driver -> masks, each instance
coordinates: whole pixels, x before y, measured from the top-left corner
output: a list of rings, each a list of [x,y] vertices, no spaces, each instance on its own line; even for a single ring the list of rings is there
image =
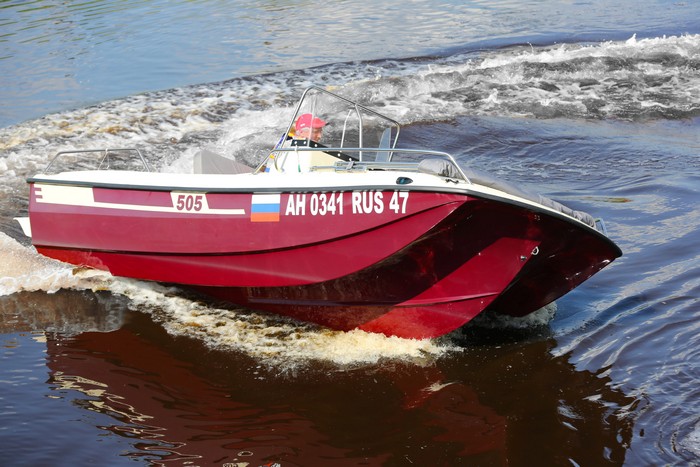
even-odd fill
[[[323,129],[327,122],[317,117],[315,117],[310,113],[305,113],[298,117],[295,123],[294,140],[309,140],[316,143],[320,142],[322,137]]]

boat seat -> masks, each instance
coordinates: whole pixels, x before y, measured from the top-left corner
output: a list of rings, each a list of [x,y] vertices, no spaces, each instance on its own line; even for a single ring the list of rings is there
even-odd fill
[[[389,149],[391,145],[391,128],[386,128],[382,134],[379,145],[379,149]],[[384,151],[380,150],[376,152],[375,161],[378,162],[389,162],[391,153],[390,151]]]
[[[194,156],[193,165],[193,172],[196,174],[236,174],[251,173],[254,169],[246,165],[231,159],[219,155],[206,149],[202,149]]]

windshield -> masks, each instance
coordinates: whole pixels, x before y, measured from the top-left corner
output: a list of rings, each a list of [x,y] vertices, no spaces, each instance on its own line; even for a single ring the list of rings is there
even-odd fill
[[[397,141],[400,128],[398,122],[361,105],[319,87],[311,87],[304,92],[291,121],[287,129],[290,137],[311,140],[330,148],[393,148]],[[306,126],[320,127],[323,131],[302,131]],[[318,140],[311,135],[319,136]],[[302,127],[300,132],[298,127]]]

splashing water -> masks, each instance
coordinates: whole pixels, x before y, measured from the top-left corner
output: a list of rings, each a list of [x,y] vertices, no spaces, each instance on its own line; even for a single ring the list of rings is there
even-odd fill
[[[280,317],[263,315],[247,310],[218,308],[183,297],[178,289],[153,283],[114,277],[103,271],[78,268],[38,255],[33,247],[25,247],[0,232],[0,296],[26,291],[44,291],[51,294],[61,289],[100,291],[105,290],[128,298],[128,308],[150,314],[172,334],[199,339],[213,348],[243,352],[269,364],[289,368],[310,361],[326,361],[338,365],[372,364],[381,359],[409,359],[413,361],[430,360],[457,349],[447,344],[441,344],[428,340],[401,339],[357,330],[345,332],[317,328]]]
[[[63,288],[92,288],[95,284],[103,281],[109,275],[103,272],[90,270],[80,275],[74,273],[75,269],[71,266],[52,259],[40,256],[33,247],[25,247],[5,234],[0,232],[0,293],[0,297],[24,291],[43,291],[51,293]]]

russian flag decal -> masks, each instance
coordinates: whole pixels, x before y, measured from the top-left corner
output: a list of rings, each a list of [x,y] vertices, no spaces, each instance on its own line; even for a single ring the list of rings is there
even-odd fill
[[[281,194],[253,194],[251,204],[251,222],[279,222],[280,214],[280,204]]]

